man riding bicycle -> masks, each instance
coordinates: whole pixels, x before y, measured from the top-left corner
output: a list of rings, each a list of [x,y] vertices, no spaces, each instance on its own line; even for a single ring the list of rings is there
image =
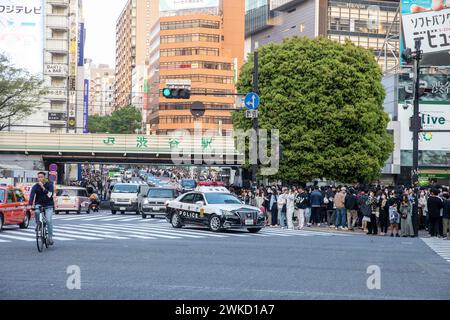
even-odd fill
[[[35,211],[36,226],[38,225],[40,220],[40,216],[41,212],[45,212],[47,223],[49,240],[49,244],[53,246],[53,227],[52,218],[54,210],[54,202],[53,197],[54,191],[54,187],[52,183],[46,179],[46,174],[43,172],[38,172],[38,182],[32,187],[29,199],[29,204]]]

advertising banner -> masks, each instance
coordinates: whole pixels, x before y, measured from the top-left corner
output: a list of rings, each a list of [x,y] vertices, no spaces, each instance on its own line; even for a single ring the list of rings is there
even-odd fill
[[[419,113],[423,130],[450,130],[450,75],[437,73],[435,74],[421,74],[420,79],[420,98]],[[409,129],[409,121],[413,114],[413,94],[412,81],[409,74],[399,74],[398,120],[401,122],[401,150],[412,150],[412,133]],[[438,151],[450,150],[450,132],[421,132],[419,135],[419,150]]]
[[[421,49],[423,53],[422,65],[437,66],[443,66],[450,65],[450,0],[402,0],[401,13],[402,11],[402,31],[401,52],[406,48],[410,48],[414,52],[415,42],[418,38],[421,42]],[[406,64],[403,60],[401,64]]]
[[[84,79],[84,85],[83,104],[83,133],[89,133],[88,126],[89,106],[89,81],[88,79]]]
[[[84,64],[84,54],[85,36],[85,32],[84,23],[81,23],[80,22],[78,32],[79,30],[78,39],[78,66],[83,66]]]
[[[16,67],[23,68],[34,74],[42,74],[43,70],[43,42],[44,28],[43,24],[44,18],[44,9],[43,0],[0,0],[0,52],[6,54],[11,61]]]
[[[219,3],[219,0],[160,0],[160,12],[169,11],[185,10],[192,9],[198,9],[207,8],[218,7]]]

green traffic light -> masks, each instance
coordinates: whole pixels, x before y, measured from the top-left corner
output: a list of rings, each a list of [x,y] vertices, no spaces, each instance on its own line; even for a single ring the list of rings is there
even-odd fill
[[[171,97],[171,89],[168,88],[164,88],[163,91],[163,96],[167,98]]]

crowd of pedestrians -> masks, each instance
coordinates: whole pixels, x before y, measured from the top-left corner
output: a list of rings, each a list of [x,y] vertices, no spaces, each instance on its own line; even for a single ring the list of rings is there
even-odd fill
[[[267,227],[280,227],[284,229],[301,229],[314,226],[319,227],[323,226],[345,231],[362,230],[369,235],[375,235],[397,237],[413,237],[417,235],[414,227],[413,208],[415,197],[413,188],[397,187],[366,186],[310,187],[283,187],[277,186],[261,187],[253,191],[247,189],[237,190],[231,190],[245,203],[260,208],[265,214]],[[427,230],[430,237],[439,237],[450,240],[450,208],[449,191],[446,187],[421,188],[418,200],[419,215],[417,228]]]

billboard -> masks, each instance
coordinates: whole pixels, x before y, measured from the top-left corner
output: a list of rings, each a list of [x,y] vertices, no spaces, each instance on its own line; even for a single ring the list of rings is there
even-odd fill
[[[420,95],[419,113],[423,130],[450,130],[450,75],[439,73],[427,74],[420,75]],[[409,74],[399,74],[399,96],[398,119],[401,123],[401,150],[412,150],[412,133],[409,129],[409,121],[413,114],[413,109],[412,105],[413,97],[413,93],[412,82]],[[445,151],[450,150],[450,132],[421,132],[419,135],[419,150],[436,151]]]
[[[419,107],[423,130],[449,130],[450,126],[450,104],[420,104]],[[450,132],[421,132],[419,135],[419,150],[424,151],[450,151]],[[400,104],[398,114],[398,119],[401,123],[401,150],[413,150],[412,133],[409,129],[409,120],[413,113],[413,108],[411,107],[406,109]]]
[[[6,54],[11,61],[16,67],[23,68],[32,73],[42,75],[43,71],[43,57],[44,29],[43,25],[44,17],[44,9],[43,0],[0,0],[0,52]]]
[[[160,12],[169,11],[185,10],[192,9],[198,9],[218,7],[219,5],[219,0],[160,0]]]
[[[421,49],[423,53],[422,65],[437,66],[450,65],[450,0],[402,0],[401,13],[402,11],[402,31],[401,52],[406,48],[410,48],[414,51],[416,38],[421,41]],[[406,64],[403,60],[401,64]],[[446,5],[445,1],[449,2]]]

